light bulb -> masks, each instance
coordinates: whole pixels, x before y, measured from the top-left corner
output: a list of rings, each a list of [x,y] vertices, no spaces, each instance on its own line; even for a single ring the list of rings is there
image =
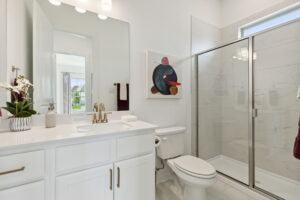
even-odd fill
[[[56,6],[60,6],[61,5],[61,1],[59,0],[48,0],[50,3]]]
[[[257,53],[255,51],[253,54],[253,60],[257,60]]]
[[[108,19],[108,16],[102,15],[103,14],[98,14],[98,18],[102,20],[104,20]]]
[[[242,47],[241,50],[241,56],[244,58],[248,58],[248,49],[246,47]]]
[[[86,10],[82,8],[76,7],[75,6],[75,10],[80,13],[82,13],[82,14],[86,12]]]
[[[112,0],[101,0],[101,8],[106,11],[110,11],[112,8]]]

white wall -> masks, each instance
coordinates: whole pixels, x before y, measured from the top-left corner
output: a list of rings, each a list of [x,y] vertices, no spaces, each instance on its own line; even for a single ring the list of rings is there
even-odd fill
[[[230,42],[238,39],[238,33],[239,27],[254,21],[265,16],[294,4],[295,3],[300,1],[298,0],[241,0],[222,0],[222,24],[221,28],[222,36],[222,43]]]
[[[222,22],[222,27],[225,27],[231,24],[239,21],[252,15],[270,8],[273,6],[286,2],[290,1],[288,0],[221,0],[222,12],[222,19],[221,24]]]
[[[54,29],[53,26],[45,14],[40,6],[34,1],[34,5],[33,32],[33,68],[33,75],[34,93],[33,98],[34,104],[34,108],[37,112],[42,113],[46,113],[48,110],[49,104],[55,102],[55,83],[55,71],[53,67],[54,60],[52,55],[53,49],[53,33]]]
[[[0,1],[0,42],[1,42],[0,49],[0,82],[6,82],[7,80],[6,58],[6,29],[1,27],[6,27],[6,1]],[[3,106],[5,101],[6,101],[6,95],[5,90],[0,88],[0,106]]]
[[[8,0],[7,3],[7,66],[8,72],[11,72],[11,66],[15,66],[21,69],[19,73],[23,75],[31,80],[32,78],[31,73],[32,75],[32,13],[33,5],[32,0],[22,0],[24,1],[16,0]],[[10,77],[13,81],[14,74],[10,73]]]
[[[206,134],[209,130],[205,129],[211,125],[204,120],[208,118],[211,120],[217,112],[216,106],[217,108],[220,103],[217,101],[211,101],[211,104],[201,105],[202,99],[213,99],[210,94],[211,88],[205,81],[212,78],[210,73],[204,80],[198,76],[205,73],[203,71],[209,70],[204,68],[208,63],[215,63],[213,67],[218,66],[218,55],[214,55],[209,58],[199,56],[198,66],[199,71],[197,75],[196,64],[197,63],[193,62],[192,81],[193,79],[192,88],[193,93],[192,98],[192,117],[192,153],[196,154],[198,150],[198,155],[202,158],[208,158],[208,154],[211,155],[216,155],[220,151],[219,148],[214,145],[216,141],[219,141],[220,134]],[[221,39],[221,33],[219,28],[213,25],[207,23],[202,20],[192,17],[192,53],[195,54],[208,49],[212,48],[216,46],[220,43]],[[197,101],[196,97],[197,93],[197,88],[199,92],[199,103],[197,108]],[[197,113],[199,110],[198,121],[197,123],[196,119]],[[212,125],[210,128],[211,129],[219,130]],[[198,126],[199,134],[197,138],[197,132],[196,127]],[[197,77],[199,78],[197,83]]]

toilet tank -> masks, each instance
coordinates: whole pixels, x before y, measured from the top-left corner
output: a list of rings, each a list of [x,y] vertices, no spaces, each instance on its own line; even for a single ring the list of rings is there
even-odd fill
[[[157,148],[157,155],[162,159],[167,159],[176,157],[182,155],[184,152],[185,139],[184,136],[186,129],[185,127],[168,127],[170,128],[166,128],[156,129],[155,132],[157,137],[159,138],[160,142],[159,146]]]

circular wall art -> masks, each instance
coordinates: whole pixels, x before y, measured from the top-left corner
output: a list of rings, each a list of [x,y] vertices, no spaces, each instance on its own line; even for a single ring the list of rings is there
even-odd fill
[[[152,94],[158,94],[158,93],[162,95],[174,95],[174,96],[178,94],[178,86],[182,84],[178,82],[178,79],[177,74],[174,68],[169,64],[169,60],[168,57],[164,57],[161,59],[161,63],[157,66],[155,68],[152,75],[152,80],[154,85],[152,86],[151,90]]]

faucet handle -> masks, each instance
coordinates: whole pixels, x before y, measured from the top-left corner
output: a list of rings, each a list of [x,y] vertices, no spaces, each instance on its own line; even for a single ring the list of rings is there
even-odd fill
[[[107,118],[108,114],[112,114],[112,112],[105,112],[104,114],[104,118],[102,122],[104,123],[108,123],[108,116]]]
[[[100,103],[99,106],[99,110],[104,111],[105,111],[105,105],[102,103]]]
[[[96,113],[91,113],[86,115],[91,116],[93,116],[92,121],[93,124],[97,123],[97,118]]]
[[[93,109],[93,111],[98,112],[99,108],[98,103],[95,103]]]

